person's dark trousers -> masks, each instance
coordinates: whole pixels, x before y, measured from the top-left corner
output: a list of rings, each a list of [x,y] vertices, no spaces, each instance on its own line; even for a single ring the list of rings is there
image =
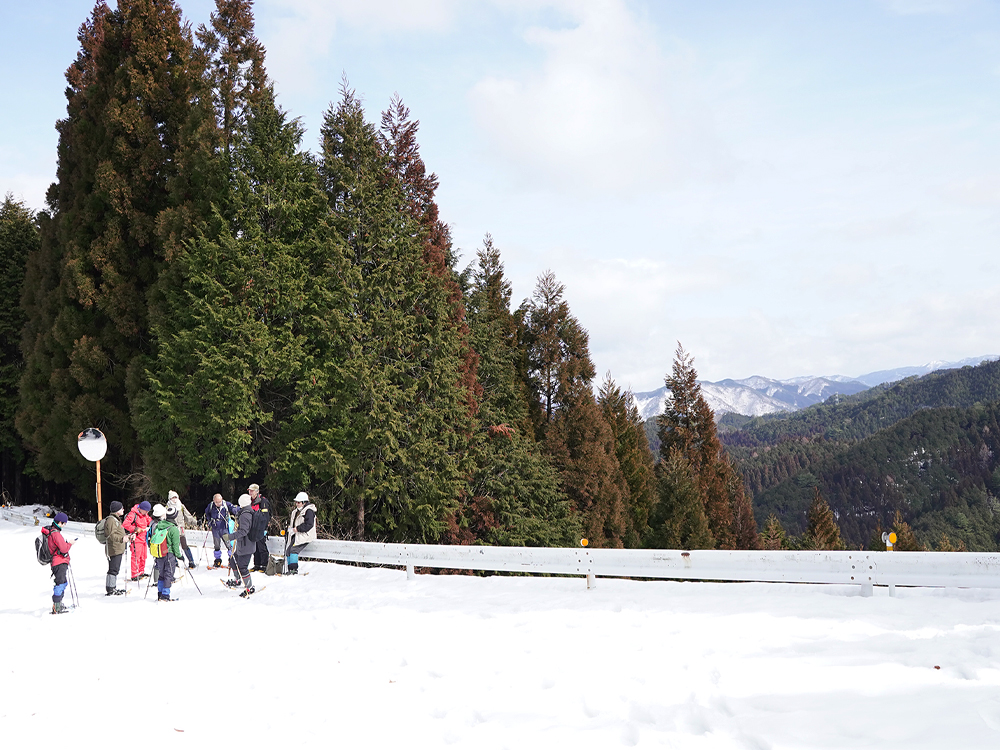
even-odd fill
[[[106,578],[106,590],[111,593],[116,589],[117,583],[117,578],[119,574],[123,553],[109,557],[109,563]]]
[[[158,574],[157,581],[158,595],[168,598],[170,597],[170,589],[175,577],[177,563],[174,555],[169,553],[162,557],[156,558],[154,563]]]
[[[265,535],[264,539],[256,543],[256,547],[253,555],[254,563],[254,567],[260,569],[265,569],[267,565],[269,557],[269,553],[267,545],[267,536]]]
[[[237,568],[237,578],[239,578],[245,587],[248,588],[252,585],[249,568],[250,560],[253,554],[248,554],[244,555],[237,555],[232,558],[235,563]]]
[[[68,563],[61,563],[52,567],[52,571],[54,578],[54,583],[52,599],[53,603],[58,603],[62,602],[64,593],[67,586]]]

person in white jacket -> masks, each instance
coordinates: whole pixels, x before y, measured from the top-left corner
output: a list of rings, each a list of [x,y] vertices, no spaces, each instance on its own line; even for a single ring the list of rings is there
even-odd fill
[[[192,552],[186,540],[185,531],[186,526],[192,527],[197,525],[197,520],[195,516],[189,512],[180,500],[178,495],[175,491],[169,490],[168,497],[167,510],[174,510],[176,513],[176,522],[179,528],[181,548],[188,560],[188,568],[192,569],[197,567]]]
[[[287,559],[288,575],[294,575],[298,573],[298,555],[311,542],[317,540],[316,525],[316,506],[310,502],[307,493],[299,492],[294,500],[295,508],[292,512],[287,531]]]

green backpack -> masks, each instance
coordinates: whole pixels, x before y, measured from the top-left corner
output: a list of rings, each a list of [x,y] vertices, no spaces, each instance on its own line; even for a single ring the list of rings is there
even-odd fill
[[[167,538],[169,526],[161,527],[158,525],[151,533],[149,544],[149,551],[151,556],[155,558],[165,557],[168,553],[168,547]]]

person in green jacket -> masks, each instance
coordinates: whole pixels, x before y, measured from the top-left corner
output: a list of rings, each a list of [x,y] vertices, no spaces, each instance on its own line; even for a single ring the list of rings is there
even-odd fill
[[[177,509],[171,509],[153,526],[149,535],[150,541],[150,550],[157,573],[157,579],[158,601],[171,601],[170,588],[175,576],[178,561],[183,561],[182,552],[180,544],[180,533],[177,523]],[[157,505],[159,510],[163,510],[162,506]]]
[[[125,589],[117,588],[117,578],[119,574],[123,555],[127,548],[127,539],[131,540],[122,525],[122,518],[124,511],[122,503],[118,501],[113,501],[110,508],[111,512],[105,523],[105,532],[106,536],[105,551],[109,561],[108,570],[106,576],[106,595],[109,596],[125,594]]]

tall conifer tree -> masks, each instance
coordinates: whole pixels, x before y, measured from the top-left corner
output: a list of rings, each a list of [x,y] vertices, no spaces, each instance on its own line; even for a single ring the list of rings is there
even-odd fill
[[[147,294],[163,266],[164,255],[155,224],[160,213],[169,203],[167,186],[176,172],[178,148],[198,75],[192,60],[192,39],[181,23],[180,11],[171,0],[121,0],[113,12],[100,2],[80,31],[81,52],[67,73],[67,117],[57,125],[60,137],[57,180],[47,195],[52,220],[44,222],[43,245],[30,279],[37,286],[25,296],[28,320],[19,430],[38,455],[38,465],[44,477],[57,480],[82,478],[75,436],[85,426],[100,426],[109,437],[108,479],[135,471],[141,463],[129,404],[140,388],[143,358],[149,354]]]
[[[724,549],[756,549],[759,544],[751,503],[717,436],[713,414],[702,395],[692,357],[678,344],[671,372],[664,380],[669,392],[664,413],[658,417],[661,459],[668,460],[675,449],[686,458],[702,500],[712,535],[718,547]]]
[[[527,393],[519,373],[518,325],[511,309],[511,284],[505,277],[499,250],[488,234],[478,254],[468,298],[469,320],[473,345],[478,355],[478,376],[482,388],[477,429],[472,446],[474,469],[470,484],[470,502],[462,512],[462,528],[468,530],[467,541],[525,546],[566,546],[574,543],[581,529],[559,484],[559,474],[534,440],[534,431],[528,418]]]
[[[162,274],[155,296],[161,311],[152,328],[158,347],[156,359],[147,370],[148,399],[141,411],[150,474],[156,486],[192,477],[211,482],[260,472],[278,484],[302,487],[335,483],[344,471],[331,421],[343,399],[338,368],[345,359],[341,311],[345,304],[345,266],[342,250],[328,222],[328,207],[315,164],[300,148],[303,129],[278,107],[264,69],[263,50],[254,36],[249,0],[220,0],[210,26],[199,31],[207,88],[215,113],[214,129],[207,132],[215,157],[206,161],[206,142],[195,139],[181,157],[188,170],[219,170],[224,179],[203,184],[213,207],[211,215],[204,215],[204,200],[192,202],[193,211],[174,210],[169,216],[175,241],[169,272]]]
[[[15,427],[15,418],[18,407],[18,386],[23,373],[24,363],[21,347],[21,339],[25,321],[24,311],[20,305],[9,302],[0,309],[0,495],[6,500],[21,501],[21,479],[26,457]],[[40,245],[38,226],[33,212],[8,193],[0,207],[0,278],[4,279],[6,291],[18,301],[23,292],[28,254],[36,254]]]
[[[529,382],[541,417],[540,431],[544,437],[545,450],[560,471],[563,489],[583,519],[585,532],[595,546],[623,547],[628,525],[627,509],[628,487],[617,460],[614,437],[594,397],[591,385],[595,372],[589,353],[589,338],[587,332],[571,314],[563,296],[564,288],[550,271],[538,278],[533,298],[524,305]]]
[[[628,522],[623,543],[628,548],[639,548],[649,531],[649,516],[656,499],[656,486],[654,460],[647,441],[642,420],[630,392],[621,390],[608,373],[600,389],[598,399],[604,418],[611,430],[617,459],[628,488],[627,511]]]
[[[345,82],[340,102],[327,111],[322,129],[323,171],[335,226],[347,246],[347,255],[358,275],[347,315],[355,322],[348,371],[348,405],[343,424],[344,450],[347,472],[342,498],[343,508],[352,514],[353,533],[359,538],[436,541],[452,526],[466,487],[473,412],[463,374],[465,342],[456,326],[448,279],[434,272],[425,259],[429,226],[414,212],[409,183],[400,174],[393,139],[384,140],[365,118],[360,102]]]

